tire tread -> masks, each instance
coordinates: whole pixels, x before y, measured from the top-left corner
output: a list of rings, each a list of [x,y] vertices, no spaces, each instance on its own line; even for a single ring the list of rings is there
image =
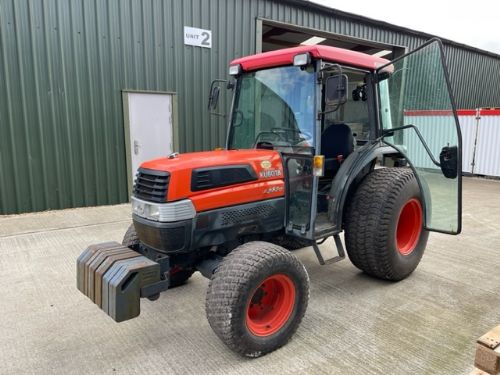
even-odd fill
[[[276,347],[270,350],[255,350],[246,345],[242,337],[237,334],[236,326],[246,306],[246,301],[241,300],[241,289],[251,288],[252,276],[258,273],[263,266],[273,268],[278,266],[285,265],[302,272],[307,282],[307,292],[302,301],[297,302],[303,304],[301,311],[305,312],[309,295],[308,277],[304,267],[296,257],[287,250],[275,244],[258,241],[243,244],[226,256],[215,272],[209,284],[206,300],[206,313],[209,323],[216,334],[226,345],[237,353],[252,357],[257,357],[285,344],[297,329],[303,317],[303,313],[298,316],[287,335],[288,337]]]
[[[393,213],[397,205],[397,199],[401,191],[409,184],[416,180],[412,170],[407,168],[383,168],[375,170],[365,177],[354,194],[347,210],[345,222],[345,234],[346,248],[351,262],[358,268],[370,275],[378,278],[392,280],[400,280],[408,275],[395,270],[391,261],[391,253],[386,247],[393,218]]]

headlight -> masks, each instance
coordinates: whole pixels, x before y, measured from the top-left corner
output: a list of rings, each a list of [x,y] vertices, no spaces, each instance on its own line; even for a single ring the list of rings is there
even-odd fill
[[[307,53],[303,53],[295,55],[293,59],[293,65],[298,66],[302,66],[307,65],[311,62],[311,58],[310,54],[306,52]]]
[[[233,65],[229,67],[229,75],[234,76],[238,75],[242,73],[242,66],[239,64],[235,65]]]
[[[148,211],[147,213],[148,217],[152,219],[153,220],[159,221],[160,217],[160,213],[159,208],[157,205],[147,205]]]
[[[132,208],[132,212],[136,215],[151,220],[162,222],[170,222],[191,219],[195,217],[196,211],[190,199],[173,202],[160,204],[144,201],[131,196]]]
[[[142,201],[132,198],[132,209],[133,213],[139,216],[143,217],[146,215],[145,210],[146,203]]]

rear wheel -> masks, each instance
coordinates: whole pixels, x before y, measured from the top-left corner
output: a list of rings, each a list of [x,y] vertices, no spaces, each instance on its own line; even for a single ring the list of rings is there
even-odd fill
[[[295,256],[285,249],[274,244],[263,242],[249,242],[232,251],[222,262],[214,273],[208,289],[206,301],[206,312],[209,323],[216,334],[227,346],[236,352],[246,356],[257,357],[272,351],[284,345],[296,331],[306,310],[309,296],[309,279],[304,267]]]
[[[179,267],[173,266],[170,272],[169,288],[171,288],[185,284],[195,271],[196,270],[190,269],[184,269]],[[133,224],[131,224],[127,230],[122,241],[122,245],[126,246],[135,251],[139,251],[139,246],[140,242]]]
[[[365,177],[352,197],[346,214],[345,227],[345,234],[346,248],[350,259],[354,265],[368,274],[378,278],[397,281],[403,279],[412,273],[418,265],[423,255],[428,238],[428,232],[423,229],[423,202],[418,183],[412,171],[406,168],[385,168],[375,170]]]

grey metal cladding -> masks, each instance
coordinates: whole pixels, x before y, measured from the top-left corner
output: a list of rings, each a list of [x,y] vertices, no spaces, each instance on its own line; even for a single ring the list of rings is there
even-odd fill
[[[256,19],[268,19],[355,37],[414,48],[428,39],[430,35],[326,8],[306,1],[236,0],[88,0],[60,1],[54,0],[32,1],[2,0],[0,4],[0,214],[128,202],[121,89],[170,91],[178,94],[179,147],[181,152],[210,149],[224,145],[227,119],[208,115],[205,107],[211,79],[227,77],[228,62],[234,58],[256,52]],[[458,107],[500,106],[500,61],[499,56],[445,40],[446,54]],[[183,45],[183,26],[191,26],[212,30],[212,49]],[[229,95],[221,95],[221,108],[229,108]]]

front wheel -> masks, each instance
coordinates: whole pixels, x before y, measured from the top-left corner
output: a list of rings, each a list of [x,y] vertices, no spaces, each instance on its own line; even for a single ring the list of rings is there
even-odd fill
[[[306,311],[309,295],[309,280],[305,268],[293,254],[279,246],[264,242],[249,242],[232,251],[220,264],[213,276],[208,289],[206,301],[206,312],[209,323],[216,334],[228,347],[240,354],[251,357],[257,357],[272,351],[284,345],[296,331]]]
[[[346,213],[345,228],[345,235],[346,249],[350,259],[355,266],[370,275],[378,278],[396,281],[403,279],[410,275],[418,265],[423,255],[427,242],[429,233],[423,227],[423,201],[421,192],[415,176],[411,170],[406,168],[386,168],[375,170],[366,176],[352,196]]]

